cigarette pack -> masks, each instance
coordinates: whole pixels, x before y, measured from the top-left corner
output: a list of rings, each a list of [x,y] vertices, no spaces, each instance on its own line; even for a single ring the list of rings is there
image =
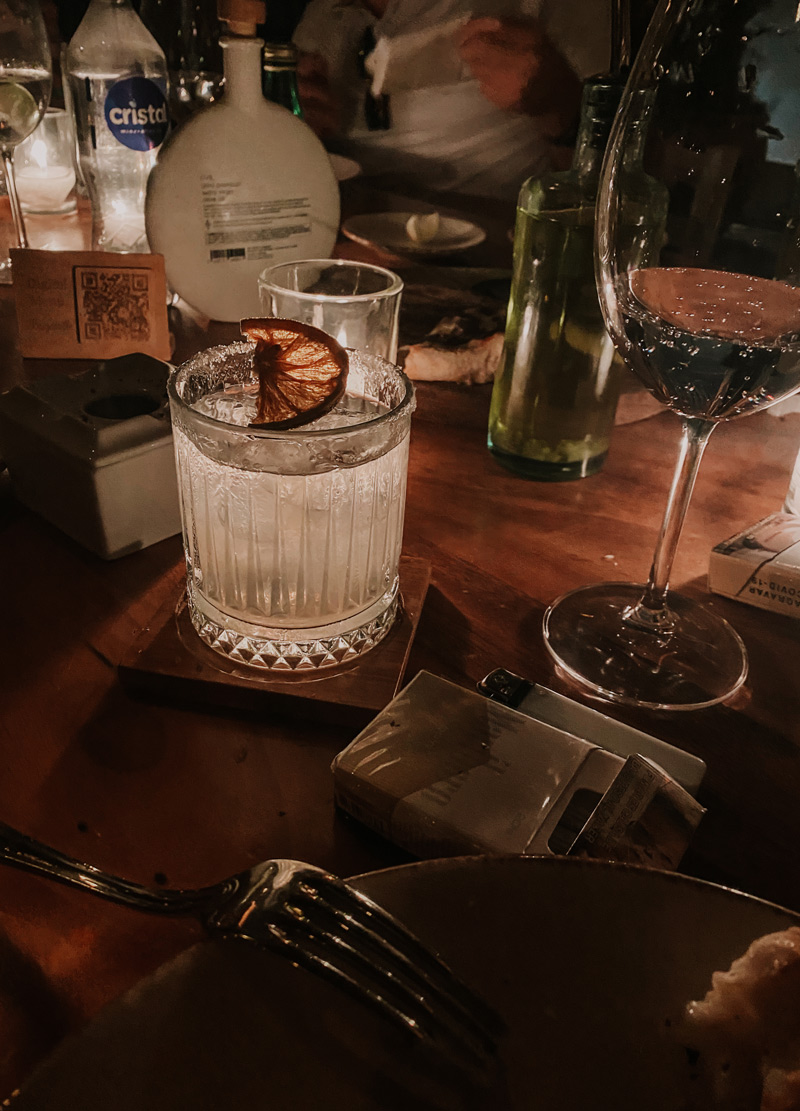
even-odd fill
[[[767,517],[718,545],[712,550],[709,568],[709,586],[713,592],[774,612],[800,618],[800,516],[780,511]]]
[[[625,757],[422,670],[332,763],[337,806],[420,858],[470,853],[573,854],[639,861],[659,867],[676,868],[704,811],[690,794],[655,763],[636,754]]]

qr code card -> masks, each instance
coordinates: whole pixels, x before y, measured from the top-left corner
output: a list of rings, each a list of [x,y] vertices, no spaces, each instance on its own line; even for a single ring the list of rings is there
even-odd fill
[[[141,351],[161,359],[170,359],[171,348],[168,326],[163,256],[131,254],[114,256],[98,252],[61,252],[26,250],[12,253],[20,349],[24,357],[102,359]]]
[[[146,269],[75,266],[73,276],[78,331],[81,342],[92,341],[136,339],[145,344],[149,342],[151,335],[150,303],[151,299],[151,273]]]

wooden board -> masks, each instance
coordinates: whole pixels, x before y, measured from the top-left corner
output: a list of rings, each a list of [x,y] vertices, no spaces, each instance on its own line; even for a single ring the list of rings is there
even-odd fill
[[[184,593],[180,593],[149,629],[145,629],[118,665],[119,678],[129,693],[171,703],[260,710],[266,707],[277,713],[297,713],[330,721],[341,720],[358,724],[370,720],[399,691],[429,583],[431,568],[427,560],[403,556],[400,561],[400,589],[401,603],[395,625],[383,641],[356,661],[334,668],[326,668],[314,673],[271,673],[230,661],[203,644],[192,627]]]

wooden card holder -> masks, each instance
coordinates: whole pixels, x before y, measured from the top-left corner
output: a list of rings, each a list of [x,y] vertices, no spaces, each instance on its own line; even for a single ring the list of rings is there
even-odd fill
[[[405,669],[430,580],[431,566],[426,560],[403,556],[400,561],[400,610],[394,626],[382,642],[351,663],[310,673],[277,673],[240,665],[213,651],[202,642],[192,627],[184,594],[176,600],[176,604],[139,637],[118,666],[119,679],[130,693],[153,700],[231,709],[297,713],[323,720],[365,724],[391,700],[402,686]]]

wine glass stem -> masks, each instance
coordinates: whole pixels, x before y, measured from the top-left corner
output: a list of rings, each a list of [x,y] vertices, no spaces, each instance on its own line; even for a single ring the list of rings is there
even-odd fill
[[[2,148],[3,165],[9,199],[19,247],[25,248],[29,246],[22,212],[16,186],[13,159],[13,148]]]
[[[683,417],[681,447],[664,515],[647,586],[641,601],[629,619],[654,631],[668,632],[672,626],[672,619],[666,604],[670,576],[678,543],[693,490],[700,462],[715,423],[711,421]]]

